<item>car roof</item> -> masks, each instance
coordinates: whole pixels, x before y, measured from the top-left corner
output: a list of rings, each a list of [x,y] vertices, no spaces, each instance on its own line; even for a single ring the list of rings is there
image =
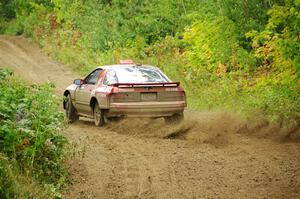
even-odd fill
[[[158,69],[158,67],[149,65],[132,64],[131,64],[117,64],[113,65],[110,65],[98,66],[95,68],[99,69],[97,68],[102,69],[109,69],[124,68],[122,67],[126,68],[130,68],[132,67],[137,68],[142,67],[140,68],[148,67],[146,68]]]

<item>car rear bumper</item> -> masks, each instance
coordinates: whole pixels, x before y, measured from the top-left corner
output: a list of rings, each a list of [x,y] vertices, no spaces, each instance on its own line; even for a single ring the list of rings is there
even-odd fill
[[[109,117],[118,116],[139,117],[158,117],[169,116],[173,115],[177,113],[181,113],[183,112],[186,105],[185,101],[177,101],[171,102],[167,101],[169,102],[131,102],[115,103],[111,103],[110,106],[108,113],[107,111],[107,116]]]

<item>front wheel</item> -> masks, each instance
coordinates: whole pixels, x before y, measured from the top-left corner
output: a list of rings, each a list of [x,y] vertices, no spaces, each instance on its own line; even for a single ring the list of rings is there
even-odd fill
[[[175,114],[171,116],[168,116],[164,117],[165,123],[170,124],[172,124],[179,123],[183,121],[184,117],[183,113],[177,113],[179,114]]]
[[[65,105],[66,115],[67,120],[69,123],[73,123],[76,122],[79,118],[77,114],[77,112],[72,102],[71,97],[72,96],[68,95],[66,101],[66,107]]]
[[[94,122],[96,126],[103,126],[105,123],[104,111],[100,109],[100,108],[97,102],[96,102],[94,106]]]

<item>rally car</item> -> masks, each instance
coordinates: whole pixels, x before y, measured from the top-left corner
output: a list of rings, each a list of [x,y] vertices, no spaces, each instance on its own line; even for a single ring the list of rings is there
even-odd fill
[[[63,106],[66,111],[66,117],[68,121],[72,123],[79,119],[79,116],[94,119],[95,125],[102,126],[111,118],[120,117],[148,117],[153,118],[164,117],[166,122],[175,122],[183,120],[183,111],[187,105],[185,92],[178,82],[173,82],[158,68],[154,66],[135,64],[130,61],[123,61],[119,64],[103,66],[97,67],[88,75],[83,79],[75,79],[73,83],[67,87],[64,93],[64,97]]]

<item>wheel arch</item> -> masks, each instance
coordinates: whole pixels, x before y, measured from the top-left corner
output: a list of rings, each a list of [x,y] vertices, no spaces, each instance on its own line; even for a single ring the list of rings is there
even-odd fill
[[[93,110],[96,103],[98,103],[99,105],[99,103],[96,97],[93,96],[90,101],[90,104],[89,104],[92,110]]]

